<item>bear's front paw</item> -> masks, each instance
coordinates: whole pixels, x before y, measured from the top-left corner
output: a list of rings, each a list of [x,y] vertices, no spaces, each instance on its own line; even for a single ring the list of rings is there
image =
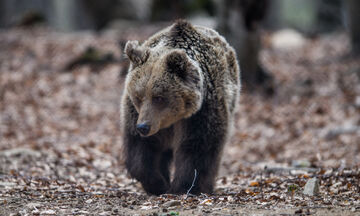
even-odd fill
[[[158,195],[165,194],[169,189],[169,183],[163,178],[159,176],[160,177],[156,177],[152,176],[154,177],[148,181],[144,182],[142,182],[142,185],[145,191],[149,194],[154,195]]]

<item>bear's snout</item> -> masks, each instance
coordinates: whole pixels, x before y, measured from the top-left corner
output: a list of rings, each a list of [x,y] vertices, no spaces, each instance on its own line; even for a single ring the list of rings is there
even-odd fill
[[[151,128],[150,125],[149,125],[146,123],[140,123],[142,124],[137,124],[136,127],[137,131],[141,134],[140,135],[144,136],[148,135],[148,132],[149,134]]]

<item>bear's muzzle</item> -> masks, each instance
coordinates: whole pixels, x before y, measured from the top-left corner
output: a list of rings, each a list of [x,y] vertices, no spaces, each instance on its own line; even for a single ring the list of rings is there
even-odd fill
[[[150,125],[149,125],[146,123],[140,123],[142,124],[137,124],[136,127],[137,131],[141,134],[140,135],[144,136],[148,135],[148,132],[149,134],[151,128]]]

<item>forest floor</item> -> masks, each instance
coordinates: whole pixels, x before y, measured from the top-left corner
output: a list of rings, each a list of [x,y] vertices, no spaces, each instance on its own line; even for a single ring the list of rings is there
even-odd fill
[[[131,180],[124,169],[121,153],[122,146],[119,113],[119,104],[123,86],[123,76],[126,65],[119,47],[128,39],[146,39],[155,29],[131,29],[125,32],[105,32],[97,35],[91,32],[73,33],[61,33],[42,28],[26,29],[14,29],[0,32],[0,215],[216,215],[360,215],[360,59],[348,56],[349,42],[345,34],[339,33],[308,39],[303,47],[289,50],[274,49],[266,42],[271,34],[264,36],[264,49],[261,53],[261,64],[274,75],[274,93],[271,97],[261,93],[242,93],[235,124],[234,136],[226,146],[218,177],[214,195],[188,196],[163,195],[159,196],[147,196],[137,181]],[[319,193],[313,196],[303,194],[304,184],[315,176],[320,182]],[[109,54],[104,59],[101,53],[113,53],[113,59]]]

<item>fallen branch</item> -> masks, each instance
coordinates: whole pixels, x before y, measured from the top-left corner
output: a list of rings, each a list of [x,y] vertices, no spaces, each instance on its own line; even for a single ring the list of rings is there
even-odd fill
[[[197,177],[197,171],[198,170],[194,169],[194,177],[192,183],[192,184],[188,190],[186,196],[187,198],[189,196],[190,192],[195,185],[195,181]]]

